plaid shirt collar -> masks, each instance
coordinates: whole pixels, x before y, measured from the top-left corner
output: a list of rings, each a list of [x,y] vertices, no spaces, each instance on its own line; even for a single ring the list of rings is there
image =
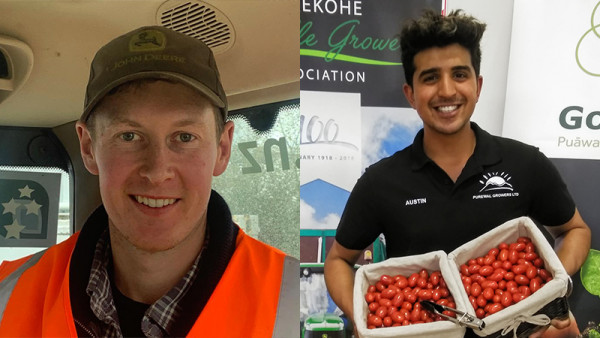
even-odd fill
[[[99,321],[101,328],[102,336],[123,337],[119,324],[118,315],[113,298],[109,270],[112,264],[112,257],[107,227],[101,236],[96,245],[89,279],[86,292],[90,298],[90,308]],[[201,256],[208,244],[209,238],[209,232],[207,228],[204,244],[200,253],[187,273],[174,287],[147,309],[140,324],[146,337],[159,337],[170,336],[173,326],[181,314],[180,302],[192,285],[198,274],[198,268]]]

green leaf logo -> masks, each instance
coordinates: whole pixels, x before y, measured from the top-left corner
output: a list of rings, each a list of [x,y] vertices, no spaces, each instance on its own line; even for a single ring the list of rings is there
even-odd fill
[[[580,48],[584,40],[590,40],[589,38],[585,39],[588,35],[593,38],[593,37],[590,33],[594,34],[596,38],[596,44],[600,36],[600,31],[597,29],[600,28],[600,23],[596,24],[595,19],[596,13],[600,6],[600,2],[598,2],[594,8],[592,12],[591,19],[591,28],[585,32],[578,42],[576,48],[575,53],[576,61],[581,70],[588,74],[592,76],[600,76],[600,74],[596,71],[591,71],[583,64],[586,62],[582,62],[580,54]],[[595,57],[591,60],[598,60]]]
[[[590,249],[588,256],[580,271],[580,277],[583,285],[586,290],[593,295],[600,296],[600,251],[592,249]]]

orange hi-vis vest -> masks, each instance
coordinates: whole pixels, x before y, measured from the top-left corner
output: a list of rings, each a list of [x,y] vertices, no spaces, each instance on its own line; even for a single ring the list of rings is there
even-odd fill
[[[290,337],[297,336],[299,315],[298,301],[299,297],[298,266],[297,260],[248,236],[241,230],[237,233],[235,250],[220,280],[189,333],[189,337]],[[69,281],[69,269],[71,258],[79,233],[77,233],[66,241],[34,255],[0,265],[0,337],[76,337],[75,316],[72,311]]]

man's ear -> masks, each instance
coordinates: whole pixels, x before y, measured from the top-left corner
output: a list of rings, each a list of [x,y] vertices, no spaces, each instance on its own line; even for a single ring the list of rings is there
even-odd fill
[[[217,156],[214,169],[213,170],[213,176],[219,176],[226,170],[231,154],[232,141],[233,139],[234,125],[232,121],[227,121],[224,126],[223,131],[220,137],[219,142],[217,145]]]
[[[477,79],[477,103],[480,96],[482,88],[483,82],[483,76],[479,75]]]
[[[86,124],[80,121],[76,121],[76,131],[79,139],[80,145],[80,152],[85,166],[90,173],[94,175],[98,175],[98,165],[97,165],[93,150],[92,138]]]
[[[414,102],[414,92],[412,86],[411,86],[406,83],[404,83],[403,87],[403,91],[406,98],[411,106],[416,109]]]

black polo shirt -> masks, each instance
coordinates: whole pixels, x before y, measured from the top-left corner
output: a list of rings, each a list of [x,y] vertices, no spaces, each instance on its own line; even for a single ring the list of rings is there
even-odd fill
[[[357,182],[349,198],[337,230],[336,239],[343,246],[350,249],[362,250],[375,240],[382,232],[385,237],[388,258],[424,253],[436,250],[450,251],[507,221],[522,216],[527,216],[544,225],[554,226],[566,223],[574,215],[575,205],[560,175],[552,163],[535,147],[513,140],[491,135],[471,122],[476,138],[476,148],[456,182],[452,181],[449,176],[426,155],[423,148],[423,129],[417,134],[412,145],[370,166]]]

